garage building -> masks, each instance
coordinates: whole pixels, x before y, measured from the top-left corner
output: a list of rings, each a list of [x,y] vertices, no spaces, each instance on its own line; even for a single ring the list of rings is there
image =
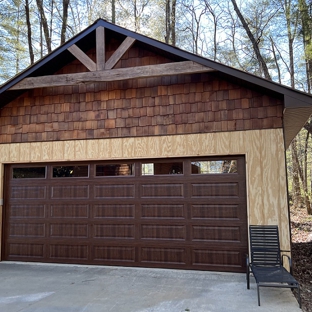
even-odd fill
[[[101,20],[98,21],[57,49],[0,87],[0,172],[1,260],[153,267],[240,272],[245,272],[245,256],[248,251],[248,224],[278,224],[280,230],[282,249],[290,250],[290,229],[285,159],[285,150],[312,112],[312,99],[309,95],[192,54]]]

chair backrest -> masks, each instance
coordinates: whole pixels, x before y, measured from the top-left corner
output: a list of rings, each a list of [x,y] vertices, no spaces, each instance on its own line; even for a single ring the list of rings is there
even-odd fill
[[[269,226],[271,225],[257,226],[252,225],[249,227],[250,239],[250,245],[251,261],[253,265],[264,266],[281,266],[281,259],[280,246],[279,239],[278,226]]]

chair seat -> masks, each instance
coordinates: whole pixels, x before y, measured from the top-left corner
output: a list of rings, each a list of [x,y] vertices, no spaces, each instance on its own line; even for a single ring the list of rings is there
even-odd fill
[[[251,266],[251,269],[255,278],[257,283],[262,284],[270,284],[268,283],[276,284],[280,283],[294,285],[298,285],[298,283],[294,277],[283,267],[269,267],[261,266],[263,267],[255,266]]]

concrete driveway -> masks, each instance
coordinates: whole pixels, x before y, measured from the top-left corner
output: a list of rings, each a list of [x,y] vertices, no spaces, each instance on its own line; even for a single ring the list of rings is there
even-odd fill
[[[245,274],[218,273],[212,272],[130,268],[66,265],[37,264],[5,262],[0,262],[0,311],[7,312],[54,312],[58,311],[71,312],[167,312],[214,312],[239,311],[292,312],[301,311],[295,298],[289,289],[261,288],[261,308],[257,304],[257,297],[256,286],[252,277],[251,290],[246,290]]]

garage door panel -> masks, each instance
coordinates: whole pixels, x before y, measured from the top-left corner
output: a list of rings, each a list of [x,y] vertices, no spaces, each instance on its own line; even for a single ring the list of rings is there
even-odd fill
[[[112,262],[117,261],[115,262],[126,263],[134,263],[135,261],[135,247],[131,246],[100,246],[94,245],[93,247],[94,257],[93,259],[102,263],[103,261],[108,262],[108,261]]]
[[[44,258],[44,248],[45,248],[44,244],[40,244],[34,243],[33,242],[29,243],[21,242],[23,243],[10,243],[8,247],[8,252],[9,258],[13,259],[11,260],[16,260],[20,258],[31,258],[29,259],[40,258],[40,259]]]
[[[142,218],[155,219],[185,219],[185,208],[184,204],[180,203],[181,204],[165,204],[159,203],[161,204],[142,204],[141,207],[141,216]]]
[[[50,237],[55,238],[88,238],[88,224],[72,224],[61,223],[57,224],[50,224],[49,231]]]
[[[50,214],[51,218],[69,219],[73,218],[78,219],[84,219],[88,218],[89,214],[89,205],[87,204],[79,205],[81,204],[71,204],[65,203],[67,204],[52,204],[50,207]]]
[[[233,204],[224,205],[223,203],[218,205],[216,204],[210,205],[212,204],[203,204],[205,203],[197,205],[192,205],[191,214],[191,218],[194,219],[214,219],[219,220],[219,219],[223,220],[224,219],[239,220],[239,205],[237,204],[233,205]]]
[[[71,245],[55,245],[51,244],[49,247],[49,258],[56,260],[84,260],[88,260],[88,246],[84,245],[79,245],[75,246]]]
[[[65,259],[70,260],[68,259],[75,260],[88,260],[88,254],[89,254],[87,245],[82,245],[62,244],[63,245],[57,244],[51,244],[49,247],[49,258],[54,259],[59,259],[63,260]]]
[[[89,186],[87,185],[80,186],[74,185],[69,185],[67,183],[65,188],[64,185],[51,186],[51,199],[88,199],[89,197]]]
[[[96,185],[94,188],[94,193],[95,198],[134,198],[135,194],[135,186],[130,184],[131,185],[123,184],[117,185]]]
[[[27,200],[28,199],[46,199],[46,186],[15,186],[11,188],[10,195],[12,200],[17,199]],[[26,184],[24,180],[23,182]]]
[[[10,225],[9,237],[45,237],[45,223],[23,223],[15,222]]]
[[[135,226],[132,224],[96,224],[92,227],[94,228],[94,232],[93,237],[97,238],[112,239],[134,239],[135,237]]]
[[[233,226],[229,227],[219,226],[197,225],[193,225],[192,228],[192,240],[195,241],[216,241],[221,243],[222,242],[240,242],[241,233],[240,232],[240,227],[238,226]]]
[[[30,164],[20,165],[7,165],[5,169],[7,180],[5,192],[4,225],[4,259],[11,260],[90,264],[120,265],[245,272],[244,258],[247,251],[247,226],[246,193],[244,169],[244,157],[232,156],[223,158],[237,161],[239,173],[195,174],[192,167],[193,159],[172,159],[149,161],[131,161],[129,175],[120,170],[115,177],[118,162],[91,162],[87,164],[45,164],[46,172],[45,177],[33,175]],[[12,170],[18,167],[18,173],[22,172],[23,165],[32,179],[13,179]],[[177,174],[168,174],[177,163],[183,169]],[[80,167],[90,168],[88,175],[77,171]],[[65,167],[67,174],[74,170],[76,176],[62,177]],[[148,163],[151,171],[143,171],[143,165]],[[222,157],[218,157],[218,164],[222,162]]]
[[[141,189],[141,197],[144,198],[152,198],[157,197],[155,198],[162,197],[162,198],[183,197],[184,195],[183,184],[142,184]]]
[[[237,197],[238,199],[239,193],[239,187],[238,183],[210,183],[192,184],[192,197]]]
[[[146,224],[141,226],[141,237],[142,239],[163,240],[185,240],[186,238],[186,226],[184,225],[169,225],[171,224],[165,225],[150,224]]]
[[[149,247],[142,247],[140,250],[140,256],[139,258],[141,263],[166,264],[174,264],[185,265],[187,262],[187,252],[186,248],[169,248]]]
[[[114,219],[131,219],[135,218],[135,205],[133,204],[120,204],[114,203],[116,204],[97,204],[93,205],[93,210],[92,214],[93,218],[109,219],[113,218]]]
[[[46,205],[42,204],[36,204],[32,203],[30,204],[12,204],[11,207],[10,211],[10,215],[9,215],[11,219],[19,218],[20,219],[34,219],[45,218],[46,215],[45,210],[46,209]]]
[[[229,266],[231,268],[236,267],[238,268],[242,266],[242,254],[240,250],[229,251],[227,250],[200,249],[199,249],[193,249],[192,258],[192,264],[197,266],[201,266],[218,267],[223,267],[224,270],[228,270]]]

